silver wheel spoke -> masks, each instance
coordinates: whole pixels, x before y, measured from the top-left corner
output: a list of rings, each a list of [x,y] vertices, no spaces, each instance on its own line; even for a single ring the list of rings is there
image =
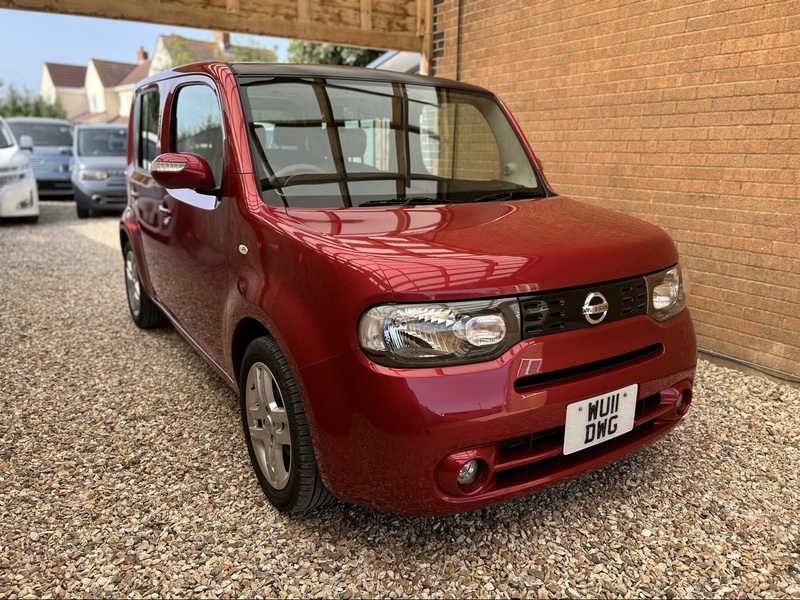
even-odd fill
[[[272,412],[272,420],[275,427],[275,438],[278,443],[282,445],[290,445],[291,439],[287,415],[285,409],[279,408]]]
[[[272,436],[269,431],[261,427],[250,426],[249,428],[251,437],[254,441],[258,441],[259,442],[266,447],[266,446],[270,444],[272,440]]]

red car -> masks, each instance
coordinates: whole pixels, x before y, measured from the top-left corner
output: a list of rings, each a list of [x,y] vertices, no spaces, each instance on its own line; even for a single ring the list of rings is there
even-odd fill
[[[301,513],[333,498],[395,512],[434,515],[474,509],[527,494],[608,463],[655,440],[675,426],[690,407],[696,360],[695,334],[685,302],[676,247],[664,231],[640,220],[556,194],[504,104],[487,90],[459,82],[366,69],[300,65],[198,63],[157,74],[139,83],[130,120],[127,175],[129,200],[120,227],[128,300],[133,321],[143,329],[171,323],[240,395],[244,435],[258,480],[271,502],[281,511]]]

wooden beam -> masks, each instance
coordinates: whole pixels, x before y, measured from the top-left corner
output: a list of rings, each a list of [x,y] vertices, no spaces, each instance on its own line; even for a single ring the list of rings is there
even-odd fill
[[[349,26],[328,23],[325,12],[328,7],[336,15],[336,6],[330,2],[319,6],[315,21],[302,22],[298,17],[299,8],[308,9],[310,19],[311,0],[255,0],[262,12],[241,9],[237,12],[229,12],[227,2],[218,7],[194,0],[162,0],[158,2],[132,2],[128,0],[103,0],[102,4],[95,0],[0,0],[0,7],[36,11],[128,20],[214,30],[298,39],[369,48],[420,51],[420,38],[416,31],[403,29],[404,18],[390,19],[389,24],[399,24],[394,30],[386,31],[360,28],[362,21]],[[408,7],[405,14],[416,14],[418,0],[395,0],[399,6]],[[240,4],[243,0],[232,0]]]
[[[372,18],[372,0],[361,0],[360,4],[361,26],[362,31],[371,31],[373,27]]]
[[[226,0],[226,11],[229,13],[239,13],[240,9],[240,0]]]
[[[421,39],[421,47],[419,51],[421,52],[420,67],[419,74],[426,75],[432,75],[433,34],[432,30],[433,24],[433,0],[418,0],[417,15],[417,34]]]
[[[298,21],[301,23],[311,23],[311,0],[297,0],[297,9]]]

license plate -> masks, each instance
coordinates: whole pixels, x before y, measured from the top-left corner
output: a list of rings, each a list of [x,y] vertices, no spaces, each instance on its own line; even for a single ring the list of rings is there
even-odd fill
[[[632,385],[604,394],[573,403],[567,406],[563,454],[568,455],[604,442],[629,432],[633,429],[638,387],[637,383]]]

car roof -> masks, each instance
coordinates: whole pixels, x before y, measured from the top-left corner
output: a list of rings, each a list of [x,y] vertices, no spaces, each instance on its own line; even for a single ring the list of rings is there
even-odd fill
[[[81,123],[74,125],[76,129],[127,129],[128,126],[127,123]]]
[[[272,77],[305,77],[355,79],[365,81],[392,82],[416,85],[439,86],[460,89],[487,94],[492,94],[486,89],[475,85],[448,79],[352,66],[281,63],[233,62],[222,63],[218,62],[200,62],[180,66],[151,76],[139,82],[139,86],[183,73],[212,73],[222,66],[227,67],[235,74],[243,78]]]
[[[71,122],[65,119],[45,117],[17,116],[19,117],[7,117],[6,120],[8,122],[31,122],[48,123],[73,126]]]

